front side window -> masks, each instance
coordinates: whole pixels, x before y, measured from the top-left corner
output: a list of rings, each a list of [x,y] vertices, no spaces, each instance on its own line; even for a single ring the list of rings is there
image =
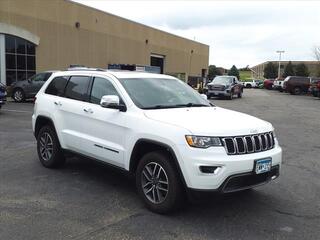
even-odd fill
[[[100,104],[100,103],[102,96],[107,95],[115,95],[119,96],[119,95],[112,83],[108,80],[103,78],[97,77],[95,77],[93,83],[91,92],[90,101],[91,103]]]
[[[144,109],[171,108],[183,107],[202,106],[210,106],[207,100],[205,100],[189,86],[183,82],[177,79],[153,78],[124,78],[119,80],[137,107]]]
[[[55,78],[50,82],[50,83],[47,88],[45,92],[47,94],[59,96],[63,96],[66,84],[67,84],[68,78],[69,77],[64,76],[60,76]]]
[[[89,77],[85,76],[72,76],[68,82],[65,92],[65,97],[72,99],[77,100],[83,101],[86,100],[87,93],[89,81]]]

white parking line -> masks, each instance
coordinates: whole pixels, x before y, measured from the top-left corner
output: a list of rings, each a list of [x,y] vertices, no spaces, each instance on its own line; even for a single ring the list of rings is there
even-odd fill
[[[32,111],[28,111],[18,110],[2,109],[0,111],[14,112],[21,113],[32,113]]]

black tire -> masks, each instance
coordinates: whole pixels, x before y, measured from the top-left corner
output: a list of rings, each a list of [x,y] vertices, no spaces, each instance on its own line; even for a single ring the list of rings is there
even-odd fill
[[[207,99],[210,99],[211,97],[211,95],[209,94],[207,94]]]
[[[295,87],[292,92],[294,96],[295,95],[299,95],[303,92],[302,91],[300,87]]]
[[[56,168],[62,166],[65,162],[65,158],[62,150],[57,136],[55,130],[52,126],[48,125],[46,125],[41,128],[37,136],[37,150],[39,159],[43,166],[47,168]],[[49,149],[53,149],[46,154],[44,152],[44,146],[43,148],[44,142],[48,150]],[[51,140],[52,144],[49,144]]]
[[[251,84],[247,84],[246,87],[247,88],[252,88],[252,85]]]
[[[137,190],[140,196],[145,204],[147,208],[154,212],[162,214],[171,212],[178,209],[181,205],[180,203],[182,198],[184,195],[183,186],[180,179],[175,165],[171,156],[163,151],[157,151],[148,153],[142,157],[137,167],[136,174],[136,184]],[[163,183],[166,176],[168,184],[166,185],[159,182],[149,174],[146,175],[152,180],[148,181],[144,172],[148,174],[147,168],[158,165],[162,167],[165,173],[165,174],[161,173],[159,178]],[[157,187],[166,188],[167,186],[167,191],[159,191],[158,189],[158,194],[156,194]],[[144,193],[153,188],[150,193],[153,196],[148,196],[148,193]],[[152,201],[152,197],[159,201],[158,203]],[[148,188],[142,186],[149,182]],[[159,172],[160,171],[160,167],[158,167]],[[161,200],[159,196],[161,196]]]
[[[20,88],[16,88],[18,89],[14,89],[12,93],[12,97],[15,102],[24,102],[25,100],[25,95],[24,91]]]
[[[238,92],[238,98],[242,98],[243,91],[242,93],[242,90],[239,94]]]

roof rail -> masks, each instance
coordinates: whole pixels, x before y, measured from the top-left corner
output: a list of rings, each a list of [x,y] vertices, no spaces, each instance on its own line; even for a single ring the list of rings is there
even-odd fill
[[[81,67],[70,67],[66,69],[68,70],[66,71],[107,71],[107,69],[97,68]]]

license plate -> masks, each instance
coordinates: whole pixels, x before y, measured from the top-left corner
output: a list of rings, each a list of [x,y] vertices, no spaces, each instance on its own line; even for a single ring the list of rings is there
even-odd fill
[[[260,159],[255,161],[255,173],[257,174],[266,173],[264,172],[269,172],[271,170],[272,162],[271,158],[266,158],[268,159]]]

